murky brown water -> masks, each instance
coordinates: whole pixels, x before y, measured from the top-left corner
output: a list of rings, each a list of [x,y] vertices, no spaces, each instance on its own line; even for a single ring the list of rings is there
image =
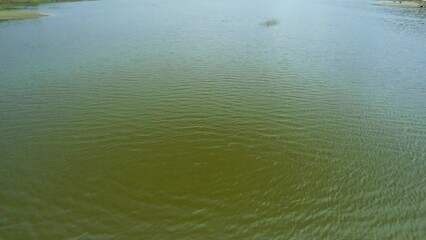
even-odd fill
[[[416,9],[379,8],[368,1],[313,1],[308,6],[300,1],[194,1],[111,1],[102,1],[44,5],[39,10],[54,16],[40,19],[0,22],[0,239],[348,239],[419,239],[426,234],[426,90],[425,64],[426,14]],[[264,23],[272,19],[278,23],[267,28]]]

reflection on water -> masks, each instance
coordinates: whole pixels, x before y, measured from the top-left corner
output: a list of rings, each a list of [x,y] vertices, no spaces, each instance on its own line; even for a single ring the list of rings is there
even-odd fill
[[[173,1],[104,1],[44,5],[39,11],[53,15],[48,18],[0,23],[0,163],[0,239],[138,239],[142,238],[165,239],[231,239],[380,238],[414,239],[423,237],[426,224],[425,160],[426,156],[426,84],[423,71],[425,63],[425,20],[417,10],[381,8],[364,1],[313,1],[310,8],[299,1]],[[261,25],[272,18],[280,23],[271,28]]]

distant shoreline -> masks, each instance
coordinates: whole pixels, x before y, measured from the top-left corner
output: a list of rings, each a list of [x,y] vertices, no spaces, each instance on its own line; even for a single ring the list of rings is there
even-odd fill
[[[392,1],[388,0],[390,1],[380,1],[375,4],[381,6],[395,7],[414,8],[426,8],[426,2],[422,1]]]
[[[0,21],[9,20],[26,19],[33,18],[37,18],[47,16],[49,15],[41,13],[35,12],[15,11],[13,10],[24,9],[34,6],[38,6],[40,4],[49,3],[70,2],[83,1],[81,0],[39,0],[38,3],[33,3],[32,1],[28,0],[0,0]]]

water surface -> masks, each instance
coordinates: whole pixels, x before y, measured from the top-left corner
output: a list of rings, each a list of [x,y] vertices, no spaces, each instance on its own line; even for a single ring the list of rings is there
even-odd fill
[[[122,1],[105,0],[101,1],[42,5],[34,10],[52,15],[47,18],[0,22],[0,239],[337,239],[419,239],[426,234],[426,47],[426,13],[422,10],[377,7],[367,1],[345,0],[284,1],[236,0]],[[273,18],[280,24],[268,27],[263,23]]]

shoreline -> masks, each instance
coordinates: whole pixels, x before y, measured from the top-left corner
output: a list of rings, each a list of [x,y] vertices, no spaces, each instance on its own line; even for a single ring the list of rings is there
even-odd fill
[[[374,4],[380,6],[392,7],[396,7],[411,8],[426,8],[426,2],[418,1],[393,1],[390,0],[386,1],[379,1]]]
[[[33,7],[37,6],[41,4],[52,3],[75,2],[84,0],[40,0],[35,3],[30,0],[8,0],[7,2],[4,0],[0,0],[0,21],[12,20],[25,19],[38,18],[48,16],[50,15],[42,13],[37,12],[25,11],[18,11],[20,10],[24,10],[29,7]]]
[[[25,12],[7,11],[0,11],[0,21],[13,20],[23,19],[38,18],[42,17],[49,16],[49,15],[41,13],[35,12]]]

